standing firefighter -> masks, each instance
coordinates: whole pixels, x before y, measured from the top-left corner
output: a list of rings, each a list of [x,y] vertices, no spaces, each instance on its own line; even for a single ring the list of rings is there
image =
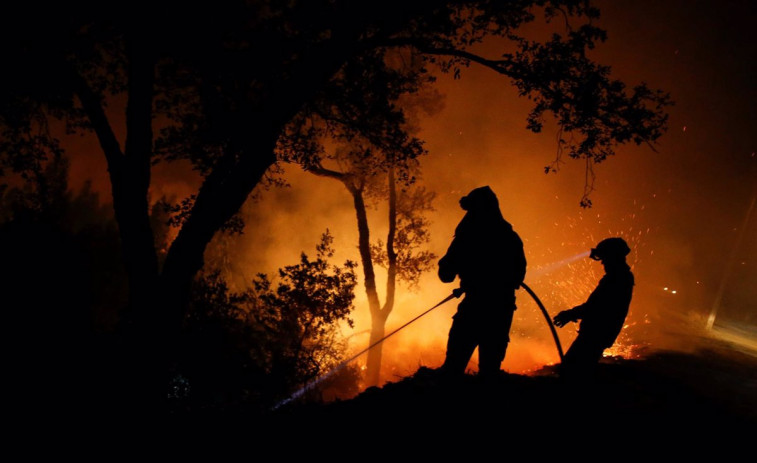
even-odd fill
[[[558,313],[553,320],[558,327],[562,327],[568,323],[582,320],[579,329],[579,334],[563,358],[561,371],[569,375],[574,373],[585,374],[590,372],[602,357],[604,349],[611,347],[623,327],[631,301],[634,282],[634,277],[625,259],[630,250],[627,244],[621,237],[603,239],[595,248],[591,249],[590,258],[600,261],[605,269],[605,274],[586,302],[569,310]]]
[[[446,283],[452,282],[456,276],[460,277],[461,290],[465,293],[465,298],[459,305],[449,333],[446,356],[442,371],[454,375],[463,374],[468,362],[477,346],[479,350],[479,375],[489,376],[499,373],[509,340],[509,333],[515,308],[515,291],[523,281],[526,273],[526,262],[522,241],[509,223],[502,216],[496,195],[487,185],[473,190],[460,200],[460,207],[467,212],[456,228],[454,238],[446,254],[439,262],[439,278]]]

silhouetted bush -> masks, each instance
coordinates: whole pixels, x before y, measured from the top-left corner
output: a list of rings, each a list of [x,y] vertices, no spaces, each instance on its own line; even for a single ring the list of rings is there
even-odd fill
[[[354,289],[356,283],[355,264],[349,260],[342,266],[329,264],[327,259],[333,255],[332,239],[328,232],[323,235],[314,261],[303,253],[299,263],[281,268],[275,281],[261,273],[253,280],[251,289],[233,293],[218,272],[206,274],[196,280],[192,293],[191,305],[184,328],[180,355],[169,382],[169,397],[175,407],[224,408],[241,404],[257,407],[268,407],[342,362],[345,344],[339,328],[340,323],[352,323],[348,316],[353,309]],[[356,393],[358,374],[346,368],[323,385],[347,394]]]

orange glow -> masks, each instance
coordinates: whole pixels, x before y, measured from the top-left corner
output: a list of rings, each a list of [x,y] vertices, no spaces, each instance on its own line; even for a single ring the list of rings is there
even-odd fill
[[[754,181],[746,166],[755,166],[754,138],[743,141],[738,134],[754,134],[751,100],[742,95],[725,97],[720,92],[743,89],[745,84],[737,80],[744,56],[725,54],[713,42],[699,49],[700,28],[679,23],[668,28],[669,21],[685,21],[675,14],[629,11],[613,2],[602,2],[600,26],[608,28],[610,40],[593,52],[599,61],[613,65],[613,75],[632,84],[642,80],[671,92],[678,105],[671,110],[670,130],[655,149],[631,144],[617,147],[617,155],[594,168],[597,177],[591,210],[578,207],[584,183],[584,163],[567,159],[558,174],[544,175],[544,167],[555,159],[557,128],[547,120],[542,134],[526,132],[525,119],[531,107],[499,74],[474,66],[464,69],[460,80],[441,74],[435,86],[445,96],[441,112],[420,121],[420,134],[430,155],[422,160],[424,185],[438,194],[432,219],[430,251],[443,255],[463,214],[456,202],[474,187],[490,185],[499,198],[501,211],[524,241],[528,264],[527,281],[552,315],[584,302],[603,274],[601,265],[585,257],[537,277],[540,269],[590,249],[603,238],[621,235],[633,249],[628,259],[637,280],[626,324],[615,344],[604,355],[637,358],[648,349],[689,348],[710,307],[728,253]],[[340,183],[302,172],[298,166],[284,166],[289,188],[257,189],[258,199],[250,199],[241,211],[248,224],[243,235],[227,238],[232,259],[226,274],[233,290],[246,287],[258,271],[273,274],[280,267],[297,261],[300,252],[312,253],[314,244],[328,227],[334,237],[335,261],[358,260],[355,214],[349,194]],[[383,381],[393,381],[415,372],[421,366],[437,368],[444,359],[446,340],[457,302],[452,300],[383,343]],[[559,361],[546,321],[525,291],[518,291],[516,312],[504,369],[513,373],[528,373]],[[387,333],[441,300],[457,286],[440,283],[433,272],[422,277],[417,293],[398,286],[395,307],[386,324]],[[111,199],[105,163],[93,136],[72,141],[72,186],[91,179],[105,201]],[[187,166],[173,164],[154,168],[151,201],[167,196],[181,199],[196,191],[200,180]],[[370,320],[360,267],[352,329],[344,327],[343,334],[350,339],[348,356],[367,347]],[[386,211],[380,206],[370,213],[372,242],[387,238]],[[576,335],[575,323],[558,330],[563,349],[567,350]],[[383,302],[386,274],[377,268],[377,285]],[[660,34],[672,42],[665,46],[648,38]],[[651,17],[666,18],[665,27],[656,29]],[[663,1],[645,8],[668,11]],[[476,372],[476,353],[468,367]]]
[[[492,73],[472,67],[459,82],[442,75],[437,85],[446,98],[442,113],[422,121],[421,127],[430,155],[423,160],[423,184],[438,194],[432,219],[430,251],[443,255],[463,214],[457,200],[476,186],[490,185],[499,198],[502,212],[524,241],[528,264],[527,281],[552,315],[585,301],[603,274],[601,265],[585,257],[541,275],[540,271],[562,260],[589,250],[602,238],[621,235],[633,249],[629,257],[637,282],[626,327],[606,356],[636,357],[647,346],[677,345],[681,342],[669,336],[671,315],[674,320],[681,309],[696,310],[698,306],[686,307],[688,300],[659,289],[668,283],[672,289],[687,286],[677,265],[692,261],[692,249],[665,231],[677,201],[665,176],[657,170],[658,154],[641,146],[619,150],[618,156],[597,167],[598,180],[592,209],[582,210],[578,205],[583,186],[582,165],[567,162],[558,175],[543,175],[543,166],[553,160],[556,147],[553,137],[529,133],[521,125],[529,106]],[[302,251],[311,253],[323,230],[330,229],[335,241],[334,262],[358,261],[355,215],[350,196],[340,183],[305,173],[297,166],[285,166],[284,178],[291,187],[257,191],[259,197],[246,202],[242,212],[248,224],[243,235],[231,237],[219,235],[214,240],[224,240],[232,256],[225,274],[234,290],[245,288],[258,271],[273,275],[278,268],[296,261]],[[393,381],[413,373],[421,366],[436,368],[443,362],[451,319],[459,301],[451,301],[384,342],[382,381]],[[516,312],[503,370],[513,373],[528,373],[560,361],[544,318],[525,291],[518,291]],[[417,293],[399,286],[394,310],[385,326],[387,333],[446,297],[457,285],[442,284],[433,272],[422,276]],[[188,168],[174,165],[154,169],[153,202],[163,196],[183,198],[195,190],[200,181]],[[362,283],[356,290],[354,329],[343,328],[344,336],[350,336],[348,356],[367,347],[370,317]],[[386,239],[386,211],[381,206],[369,212],[372,240]],[[574,325],[558,330],[564,351],[569,347],[577,332]],[[377,268],[377,285],[383,302],[386,273]],[[475,353],[468,370],[475,373],[477,357]],[[703,278],[689,273],[693,282]],[[71,176],[81,174],[81,166]]]

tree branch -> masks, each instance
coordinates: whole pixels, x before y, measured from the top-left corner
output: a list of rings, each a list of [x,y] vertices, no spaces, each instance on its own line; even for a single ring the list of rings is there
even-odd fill
[[[350,175],[346,173],[340,172],[325,168],[319,165],[314,167],[306,167],[305,170],[316,175],[324,177],[332,178],[346,183]]]
[[[128,101],[126,109],[126,117],[127,135],[124,150],[125,156],[135,163],[143,179],[145,191],[149,185],[150,177],[150,160],[152,153],[153,134],[152,127],[152,108],[154,92],[153,88],[155,72],[151,50],[142,37],[137,37],[128,47],[130,58],[128,73]]]
[[[433,55],[452,56],[462,58],[482,65],[490,68],[499,73],[508,75],[509,67],[513,62],[509,60],[491,60],[469,52],[452,48],[421,48],[418,50],[423,53]]]
[[[73,70],[71,72],[75,88],[75,92],[78,97],[80,102],[90,121],[105,155],[111,176],[122,168],[123,156],[120,145],[114,133],[98,97],[92,90],[84,78],[77,71]]]
[[[446,48],[432,47],[422,44],[415,40],[407,38],[395,38],[386,40],[381,42],[381,46],[392,47],[397,47],[408,46],[416,48],[420,53],[431,55],[456,57],[468,60],[490,68],[501,74],[507,74],[510,65],[512,65],[512,61],[503,59],[497,60],[488,59],[476,54],[467,51],[454,48]]]

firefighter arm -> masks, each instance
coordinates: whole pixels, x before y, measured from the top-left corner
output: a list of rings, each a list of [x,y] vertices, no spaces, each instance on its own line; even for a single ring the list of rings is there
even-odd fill
[[[453,240],[446,254],[439,261],[438,275],[441,281],[445,283],[453,282],[459,271],[457,261],[457,250],[460,244],[457,244],[457,240]]]
[[[584,318],[586,314],[590,307],[585,303],[585,304],[580,305],[573,308],[568,311],[573,319],[572,321],[577,321]]]
[[[527,265],[523,244],[519,237],[518,238],[516,234],[517,241],[514,266],[515,270],[515,282],[514,287],[517,289],[521,285],[525,278]]]
[[[602,279],[599,284],[588,298],[586,302],[571,309],[560,312],[553,320],[556,326],[561,327],[570,322],[576,322],[580,319],[583,319],[597,307],[601,305],[602,295],[605,291],[606,283]]]
[[[553,318],[553,322],[556,326],[561,327],[565,326],[568,322],[577,322],[582,316],[582,310],[583,306],[578,306],[571,309],[562,311]]]

